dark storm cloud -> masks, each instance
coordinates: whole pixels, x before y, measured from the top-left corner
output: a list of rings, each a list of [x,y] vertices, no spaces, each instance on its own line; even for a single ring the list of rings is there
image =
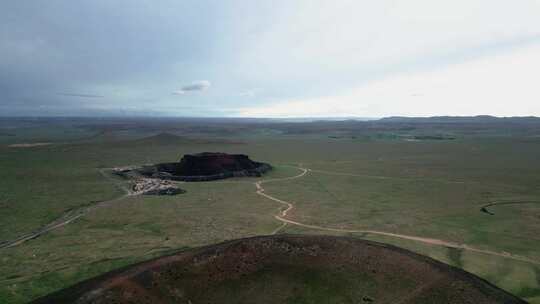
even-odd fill
[[[60,1],[54,0],[41,2],[21,0],[17,1],[1,1],[0,7],[0,90],[3,94],[0,102],[13,108],[25,108],[40,104],[56,105],[66,102],[67,97],[74,97],[72,104],[78,104],[80,97],[129,96],[132,89],[159,87],[171,82],[171,91],[183,73],[190,74],[190,67],[206,61],[213,42],[204,37],[211,37],[215,29],[208,25],[212,17],[214,6],[174,1],[88,1]],[[74,88],[75,93],[60,93],[67,87]],[[96,94],[78,94],[82,91],[99,92]],[[62,101],[58,101],[58,95],[65,96]]]

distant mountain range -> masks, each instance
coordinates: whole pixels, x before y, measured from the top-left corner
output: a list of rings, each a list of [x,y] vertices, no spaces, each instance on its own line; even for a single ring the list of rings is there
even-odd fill
[[[24,123],[31,124],[46,122],[66,123],[85,124],[97,121],[101,124],[106,123],[153,121],[155,122],[164,121],[172,123],[176,122],[193,123],[212,123],[216,124],[239,123],[248,123],[252,124],[263,123],[271,124],[276,123],[366,123],[510,123],[527,124],[529,123],[540,124],[540,117],[532,116],[524,116],[500,117],[487,115],[469,116],[443,116],[421,117],[393,116],[380,118],[358,117],[301,117],[279,118],[235,117],[176,117],[170,116],[156,117],[152,116],[114,117],[92,116],[84,117],[14,117],[0,116],[0,129],[5,124],[9,125],[16,122],[20,124]]]
[[[485,115],[481,115],[477,116],[444,116],[422,117],[404,117],[398,116],[388,117],[382,118],[378,120],[379,122],[400,123],[540,123],[540,117],[531,116],[515,117],[500,117]]]

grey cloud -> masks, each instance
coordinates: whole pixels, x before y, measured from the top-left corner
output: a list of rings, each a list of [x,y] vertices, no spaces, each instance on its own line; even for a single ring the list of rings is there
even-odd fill
[[[181,89],[173,92],[174,95],[182,95],[186,93],[187,92],[200,91],[204,91],[208,89],[211,85],[210,81],[205,80],[201,80],[203,81],[197,81],[185,86],[181,87]]]
[[[58,95],[65,96],[77,97],[88,98],[103,98],[106,96],[100,95],[88,94],[70,93],[58,93]]]

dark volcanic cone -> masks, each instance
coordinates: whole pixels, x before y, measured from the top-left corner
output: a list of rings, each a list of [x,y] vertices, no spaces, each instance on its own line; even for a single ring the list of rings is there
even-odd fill
[[[183,156],[180,162],[174,163],[163,163],[144,167],[138,170],[140,174],[150,177],[155,177],[165,179],[189,181],[203,181],[221,179],[230,177],[251,176],[259,176],[271,169],[271,166],[265,163],[251,161],[247,155],[206,152],[192,155],[188,154]]]
[[[37,300],[33,303],[97,303],[297,303],[510,303],[526,303],[471,274],[420,255],[392,246],[352,238],[325,236],[302,236],[280,235],[242,239],[183,252],[142,263],[95,278]]]
[[[176,175],[186,176],[209,175],[219,174],[225,172],[233,172],[245,170],[254,170],[262,164],[249,159],[247,155],[237,154],[232,155],[223,153],[214,153],[206,152],[192,155],[185,155],[175,168],[173,173]]]

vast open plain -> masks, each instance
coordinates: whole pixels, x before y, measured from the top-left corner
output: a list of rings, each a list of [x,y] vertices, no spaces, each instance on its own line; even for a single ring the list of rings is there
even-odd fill
[[[289,233],[345,235],[396,245],[466,270],[532,303],[540,303],[540,124],[536,119],[506,120],[482,117],[468,120],[408,120],[396,119],[374,122],[318,122],[298,123],[261,120],[129,119],[2,119],[0,127],[0,303],[24,303],[87,278],[136,262],[184,249],[248,236]],[[176,161],[184,154],[204,151],[248,154],[251,159],[269,163],[275,168],[261,178],[250,177],[208,182],[181,183],[186,193],[175,196],[143,196],[130,193],[128,182],[111,174],[111,169],[117,167]]]

